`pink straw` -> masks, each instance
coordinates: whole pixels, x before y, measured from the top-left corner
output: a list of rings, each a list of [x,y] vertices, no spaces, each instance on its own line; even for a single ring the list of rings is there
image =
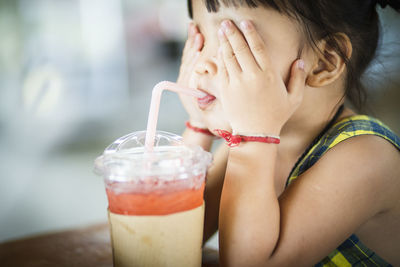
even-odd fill
[[[146,151],[150,152],[153,151],[156,130],[159,110],[162,92],[165,90],[173,91],[173,92],[186,94],[198,98],[202,98],[206,96],[206,93],[200,91],[196,89],[187,88],[179,85],[175,83],[167,81],[162,81],[155,85],[155,87],[153,88],[151,101],[148,119],[146,136],[145,145]]]

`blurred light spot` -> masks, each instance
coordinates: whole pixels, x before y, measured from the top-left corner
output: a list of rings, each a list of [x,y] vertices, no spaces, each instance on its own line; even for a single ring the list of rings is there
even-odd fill
[[[50,115],[52,111],[55,111],[60,101],[64,85],[63,79],[56,69],[49,65],[44,65],[46,66],[39,67],[31,71],[28,75],[24,83],[22,93],[22,97],[24,108],[26,111],[31,113],[36,116],[42,117],[46,117]]]
[[[170,0],[162,2],[159,11],[159,22],[161,31],[165,35],[166,39],[178,40],[182,40],[186,39],[186,32],[187,26],[189,19],[186,6],[186,2],[181,0],[177,1],[175,0],[173,1]]]
[[[121,4],[119,1],[97,0],[79,0],[83,40],[85,44],[86,52],[90,60],[94,65],[101,64],[109,57],[112,57],[120,43],[124,29]]]

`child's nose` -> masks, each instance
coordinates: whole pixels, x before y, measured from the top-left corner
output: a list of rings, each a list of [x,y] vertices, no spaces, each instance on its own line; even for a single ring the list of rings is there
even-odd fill
[[[216,75],[217,73],[217,65],[215,60],[217,59],[213,58],[209,58],[207,59],[200,59],[196,65],[195,68],[195,72],[198,74],[205,74]]]

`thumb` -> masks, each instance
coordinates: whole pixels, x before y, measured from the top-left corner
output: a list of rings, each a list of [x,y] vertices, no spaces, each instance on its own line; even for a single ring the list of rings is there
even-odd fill
[[[300,103],[302,100],[306,82],[307,75],[305,71],[305,62],[301,59],[299,59],[294,62],[291,69],[291,76],[289,81],[287,90],[290,98],[292,99],[292,102],[296,103]]]

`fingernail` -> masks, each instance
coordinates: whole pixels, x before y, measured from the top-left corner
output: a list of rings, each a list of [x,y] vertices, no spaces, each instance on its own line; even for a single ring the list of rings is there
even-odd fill
[[[250,22],[245,20],[246,21],[242,21],[240,24],[240,28],[241,26],[242,31],[248,31],[252,29],[252,26]]]
[[[223,21],[221,25],[226,35],[227,34],[231,34],[233,32],[232,23],[231,21]]]
[[[305,63],[301,58],[299,61],[298,59],[297,66],[298,68],[302,70],[306,69],[305,68]]]

